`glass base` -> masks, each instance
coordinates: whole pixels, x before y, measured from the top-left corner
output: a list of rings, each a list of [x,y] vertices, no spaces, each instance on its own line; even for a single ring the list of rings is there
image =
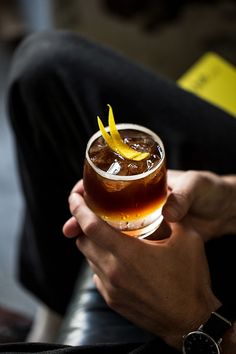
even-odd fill
[[[158,219],[151,224],[145,227],[139,229],[127,231],[121,231],[124,233],[132,237],[136,237],[142,239],[146,238],[147,237],[156,231],[160,225],[163,219],[163,218],[162,214]]]
[[[116,229],[132,237],[143,238],[145,238],[150,235],[156,230],[157,230],[161,223],[163,219],[163,217],[161,213],[163,208],[159,208],[159,209],[152,213],[142,218],[133,220],[125,221],[121,220],[117,221],[105,220],[107,223]]]

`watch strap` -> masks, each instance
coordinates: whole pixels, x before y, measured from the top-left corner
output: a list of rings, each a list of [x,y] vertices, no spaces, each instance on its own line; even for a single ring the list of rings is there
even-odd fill
[[[220,308],[213,312],[212,312],[210,317],[204,324],[200,326],[199,330],[200,330],[212,337],[217,342],[221,339],[223,335],[232,325],[231,319],[226,318],[228,311],[226,311],[226,308],[222,305]]]

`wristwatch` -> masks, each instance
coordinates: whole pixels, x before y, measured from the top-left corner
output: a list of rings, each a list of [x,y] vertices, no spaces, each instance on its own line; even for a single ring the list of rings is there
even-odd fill
[[[221,343],[223,334],[232,326],[232,320],[227,309],[223,305],[219,309],[211,313],[210,318],[195,331],[190,332],[183,337],[183,346],[182,348],[183,354],[219,354],[223,352],[221,352],[220,343]]]

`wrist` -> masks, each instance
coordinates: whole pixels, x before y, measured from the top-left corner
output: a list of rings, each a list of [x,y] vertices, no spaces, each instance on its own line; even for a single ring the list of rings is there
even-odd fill
[[[186,308],[185,318],[181,320],[181,326],[179,326],[180,331],[174,335],[170,336],[169,335],[165,338],[163,338],[167,344],[173,347],[181,352],[182,351],[183,337],[188,333],[192,331],[198,330],[198,328],[210,318],[212,312],[216,311],[221,305],[220,301],[216,298],[211,291],[205,298],[204,303],[201,298],[201,303],[195,301],[195,303],[191,305],[191,309],[189,312]]]
[[[219,308],[212,312],[207,320],[201,324],[201,325],[197,330],[191,331],[183,337],[183,354],[194,354],[198,353],[207,354],[234,354],[236,348],[235,327],[233,327],[232,317],[227,306],[220,306]]]

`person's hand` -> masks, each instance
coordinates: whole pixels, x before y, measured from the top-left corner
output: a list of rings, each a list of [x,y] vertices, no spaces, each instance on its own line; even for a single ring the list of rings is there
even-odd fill
[[[229,182],[228,177],[222,177],[207,171],[170,171],[168,173],[168,185],[170,189],[170,193],[163,209],[163,213],[164,219],[168,222],[176,222],[183,221],[193,227],[206,241],[212,238],[236,231],[235,225],[236,207],[235,199],[236,193],[236,186]]]
[[[98,290],[110,307],[134,323],[160,336],[169,344],[180,349],[182,335],[193,329],[197,329],[202,322],[207,319],[210,313],[220,305],[211,290],[209,274],[202,238],[193,230],[178,223],[171,225],[172,231],[170,237],[157,241],[141,240],[127,236],[115,230],[96,216],[86,205],[83,198],[83,185],[80,181],[69,198],[70,209],[73,216],[64,226],[64,233],[68,236],[77,235],[76,246],[86,257],[94,273],[94,280]]]

